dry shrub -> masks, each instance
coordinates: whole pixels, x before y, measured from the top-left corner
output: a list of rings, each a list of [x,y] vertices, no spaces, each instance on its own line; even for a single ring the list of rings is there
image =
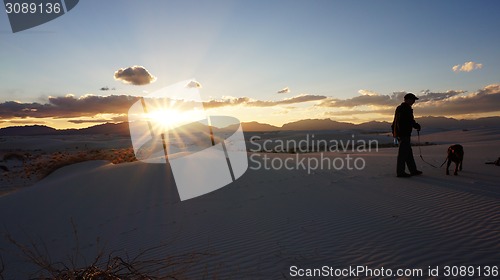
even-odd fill
[[[74,240],[75,238],[76,248],[74,255],[70,257],[65,261],[55,262],[51,261],[47,248],[45,244],[39,245],[35,242],[31,240],[28,245],[20,243],[8,234],[7,238],[9,242],[17,247],[27,261],[35,265],[39,270],[32,276],[36,279],[56,279],[60,280],[73,279],[92,279],[107,280],[130,279],[187,279],[186,273],[204,256],[214,255],[209,253],[190,253],[155,259],[150,259],[146,258],[147,253],[168,246],[166,245],[160,245],[141,252],[134,257],[116,255],[112,252],[105,256],[103,248],[96,256],[91,264],[79,265],[80,260],[85,261],[79,250],[78,232],[72,221]],[[2,274],[5,268],[0,255],[0,279],[3,279]]]
[[[12,152],[13,153],[8,153],[3,156],[3,160],[5,161],[14,160],[24,161],[25,160],[25,156],[23,154]]]

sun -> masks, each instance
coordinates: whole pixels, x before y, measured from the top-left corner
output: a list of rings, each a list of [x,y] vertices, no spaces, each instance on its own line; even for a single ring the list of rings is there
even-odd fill
[[[161,109],[156,109],[148,113],[147,116],[148,121],[150,121],[152,125],[154,130],[159,130],[163,132],[169,131],[181,126],[192,122],[199,121],[202,113],[198,108],[194,108],[190,110],[184,110],[173,108],[159,108]]]
[[[178,110],[172,109],[162,109],[160,110],[156,110],[147,114],[147,118],[153,123],[161,129],[164,130],[171,129],[175,127],[180,120],[179,121],[180,117],[184,114]]]

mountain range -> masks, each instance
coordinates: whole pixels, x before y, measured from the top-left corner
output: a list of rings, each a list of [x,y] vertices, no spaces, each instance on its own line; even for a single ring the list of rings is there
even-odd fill
[[[297,131],[314,130],[350,130],[373,131],[390,131],[391,123],[383,121],[372,121],[359,124],[355,124],[346,122],[340,122],[329,119],[308,119],[287,123],[280,127],[254,122],[243,122],[242,125],[243,131],[288,131],[293,130]],[[469,129],[490,127],[493,128],[500,128],[500,117],[489,117],[470,120],[458,120],[453,118],[424,116],[415,120],[422,125],[423,129],[445,130]]]
[[[364,123],[358,124],[334,121],[330,119],[308,119],[287,123],[280,127],[258,122],[241,122],[243,131],[250,132],[292,131],[336,130],[356,130],[372,132],[379,132],[390,131],[390,123],[386,122],[372,121]],[[74,135],[97,134],[113,134],[127,136],[129,135],[129,126],[126,121],[121,123],[107,123],[81,129],[64,129],[60,130],[41,125],[21,126],[15,126],[0,129],[0,136],[23,136],[46,135]],[[495,116],[470,120],[458,120],[453,118],[437,117],[421,117],[416,120],[422,125],[423,131],[427,129],[440,130],[475,129],[476,128],[500,128],[500,117]],[[227,127],[221,129],[234,129],[234,127]]]

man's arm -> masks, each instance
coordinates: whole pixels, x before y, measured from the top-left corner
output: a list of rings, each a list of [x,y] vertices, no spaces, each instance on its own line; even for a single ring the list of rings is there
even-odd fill
[[[413,113],[413,110],[411,110],[411,121],[412,127],[416,129],[418,131],[422,130],[421,129],[421,125],[415,121]]]

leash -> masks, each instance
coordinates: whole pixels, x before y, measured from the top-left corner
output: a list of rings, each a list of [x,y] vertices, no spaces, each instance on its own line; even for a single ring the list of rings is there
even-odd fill
[[[419,130],[417,130],[418,138],[418,143],[419,151],[420,155],[419,155],[423,162],[435,168],[438,168],[438,167],[424,160],[423,156],[422,155],[421,147],[420,136]],[[439,168],[442,167],[446,161],[448,159],[446,158],[444,162],[441,164]]]
[[[439,166],[441,167],[445,164],[448,158],[444,159],[446,160]]]

